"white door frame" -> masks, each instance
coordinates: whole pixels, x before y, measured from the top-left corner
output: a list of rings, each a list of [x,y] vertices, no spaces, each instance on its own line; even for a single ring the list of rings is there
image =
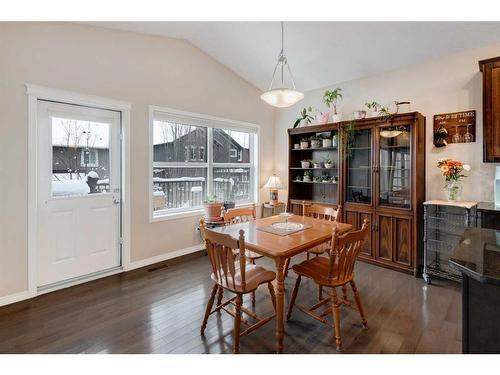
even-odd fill
[[[28,288],[29,298],[44,293],[94,279],[99,277],[103,277],[129,269],[130,265],[130,107],[130,103],[94,96],[86,95],[68,91],[39,86],[26,83],[28,102],[28,265]],[[80,279],[71,283],[66,283],[50,289],[37,290],[37,181],[37,124],[38,100],[45,100],[92,107],[121,112],[121,183],[122,187],[121,191],[122,243],[122,268],[106,274]]]

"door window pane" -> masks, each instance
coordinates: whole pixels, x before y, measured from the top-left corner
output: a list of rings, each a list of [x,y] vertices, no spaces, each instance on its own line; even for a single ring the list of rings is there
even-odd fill
[[[64,118],[52,117],[52,196],[76,196],[109,192],[110,172],[110,124]]]
[[[247,133],[230,130],[214,128],[213,131],[213,163],[250,163],[250,139],[251,135]]]
[[[380,170],[380,189],[379,204],[387,206],[405,208],[410,208],[411,186],[411,164],[410,141],[410,128],[407,124],[406,126],[388,127],[380,130],[380,152],[379,156]]]
[[[354,139],[350,148],[350,154],[348,158],[347,189],[347,201],[352,202],[367,203],[371,202],[372,191],[371,180],[372,175],[371,154],[371,130],[369,129],[359,131],[355,134]]]
[[[249,167],[247,168],[213,168],[213,191],[217,199],[227,202],[235,202],[250,201],[252,196],[250,179],[251,172]]]
[[[153,152],[154,162],[193,162],[202,163],[206,162],[206,155],[205,151],[207,143],[207,128],[181,124],[158,120],[154,120],[153,127],[153,137],[154,147]]]
[[[182,167],[167,167],[163,168],[153,167],[153,207],[154,211],[166,209],[193,208],[202,206],[203,201],[207,195],[206,190],[207,168],[203,167],[198,168]]]

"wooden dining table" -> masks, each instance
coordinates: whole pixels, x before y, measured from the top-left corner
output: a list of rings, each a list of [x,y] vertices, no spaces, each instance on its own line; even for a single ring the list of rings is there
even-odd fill
[[[239,230],[243,229],[245,233],[245,248],[252,251],[274,260],[275,264],[277,277],[275,282],[276,296],[276,329],[277,353],[282,353],[284,348],[284,305],[285,275],[286,271],[285,266],[286,260],[301,253],[305,252],[309,249],[315,246],[326,242],[331,239],[333,228],[337,228],[340,235],[341,234],[352,230],[352,225],[308,217],[300,216],[294,216],[288,221],[291,223],[302,223],[307,227],[300,231],[283,236],[278,234],[270,233],[257,228],[265,227],[283,220],[278,216],[272,216],[267,218],[257,219],[243,223],[225,226],[214,229],[216,231],[229,234],[235,238],[239,237]]]

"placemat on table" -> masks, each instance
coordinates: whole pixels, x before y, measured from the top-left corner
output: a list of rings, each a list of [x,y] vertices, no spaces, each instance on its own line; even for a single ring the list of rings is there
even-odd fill
[[[289,230],[285,230],[276,228],[271,225],[273,224],[262,227],[257,228],[257,230],[259,230],[274,234],[281,236],[284,236],[299,232],[312,227],[312,225],[299,223],[303,225],[303,227],[299,229]]]

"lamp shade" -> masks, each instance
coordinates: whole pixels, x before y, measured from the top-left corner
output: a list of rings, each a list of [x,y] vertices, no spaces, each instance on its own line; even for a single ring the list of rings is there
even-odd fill
[[[298,91],[292,89],[286,88],[279,88],[277,89],[273,89],[269,91],[265,92],[261,95],[261,99],[270,105],[279,108],[283,108],[291,106],[304,98],[304,94]]]
[[[271,175],[273,176],[270,176],[267,182],[264,186],[264,188],[277,189],[283,189],[284,187],[281,182],[279,177],[275,175]]]

